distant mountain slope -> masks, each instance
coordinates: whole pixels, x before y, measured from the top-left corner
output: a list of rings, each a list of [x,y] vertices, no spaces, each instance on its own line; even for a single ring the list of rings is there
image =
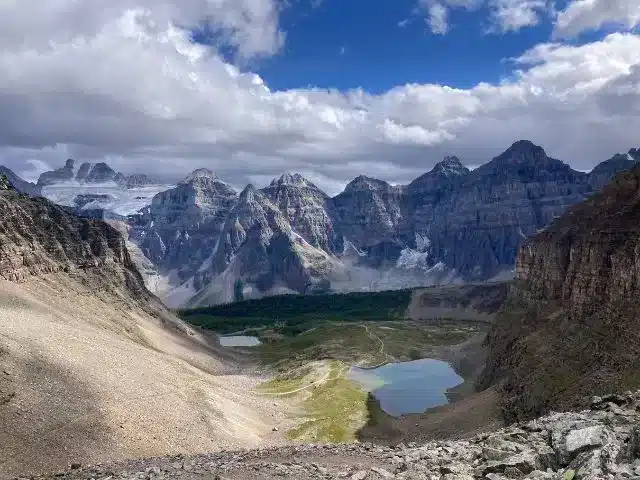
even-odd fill
[[[588,395],[632,389],[640,386],[640,219],[640,165],[618,175],[611,183],[585,201],[570,208],[546,229],[524,244],[518,254],[516,283],[506,307],[489,337],[490,359],[483,384],[500,383],[503,388],[506,412],[509,419],[534,416],[549,409],[584,406]]]
[[[121,173],[116,171],[104,162],[92,163],[84,161],[76,171],[76,162],[72,159],[67,159],[65,166],[55,170],[42,173],[38,180],[38,186],[42,187],[54,185],[73,181],[84,184],[99,184],[111,182],[118,184],[123,188],[132,188],[152,184],[152,180],[144,174],[136,174],[127,176]]]
[[[76,462],[84,464],[168,454],[254,446],[273,433],[275,402],[260,402],[245,394],[259,381],[240,374],[234,359],[172,315],[147,291],[118,231],[100,220],[81,219],[45,199],[31,199],[14,191],[5,176],[0,176],[0,426],[0,477],[8,478],[61,470]]]
[[[131,238],[156,266],[165,287],[156,291],[166,299],[171,291],[171,307],[178,307],[190,297],[199,302],[229,301],[237,281],[242,282],[249,297],[291,292],[304,293],[320,290],[348,291],[403,288],[443,283],[505,279],[513,275],[513,267],[520,244],[562,214],[569,206],[582,201],[612,178],[618,172],[632,167],[640,158],[637,148],[611,158],[587,173],[573,170],[568,164],[548,156],[542,147],[521,139],[489,162],[472,171],[451,155],[407,185],[395,185],[363,175],[352,180],[339,195],[331,198],[300,174],[284,174],[262,189],[249,188],[251,203],[208,169],[198,169],[176,186],[153,196],[153,200],[129,199],[130,205],[149,205],[131,218]],[[86,185],[93,172],[102,180],[120,175],[104,164],[83,164],[75,175]],[[107,208],[117,213],[116,200],[92,200],[85,209]],[[64,169],[46,174],[42,178],[69,176],[69,163]],[[103,193],[111,195],[122,193],[120,189]],[[258,230],[249,233],[247,224]]]
[[[18,191],[33,197],[41,196],[41,189],[36,185],[30,182],[24,180],[7,167],[0,165],[0,174],[5,174],[10,184]]]

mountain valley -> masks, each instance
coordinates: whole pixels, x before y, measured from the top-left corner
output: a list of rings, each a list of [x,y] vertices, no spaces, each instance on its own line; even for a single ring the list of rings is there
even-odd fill
[[[261,190],[249,185],[240,193],[207,170],[198,170],[178,185],[154,195],[151,204],[131,217],[98,219],[77,207],[62,206],[13,186],[10,176],[0,176],[0,423],[9,427],[0,432],[0,475],[56,475],[66,478],[261,478],[439,479],[448,480],[527,478],[569,479],[631,478],[640,471],[637,390],[640,386],[636,328],[638,302],[637,219],[640,202],[640,170],[631,154],[612,158],[587,175],[572,170],[528,142],[519,142],[488,164],[470,172],[452,157],[404,188],[360,176],[333,200],[299,175],[286,175]],[[441,399],[425,411],[391,414],[382,390],[405,399],[437,373],[424,370],[393,393],[394,379],[380,383],[379,368],[416,365],[437,367],[443,361]],[[424,272],[440,272],[442,281],[462,280],[466,283],[368,292],[337,293],[335,283],[369,270],[429,283]],[[159,282],[167,272],[187,287],[173,313],[148,289],[152,278]],[[494,278],[514,244],[515,280]],[[256,339],[254,346],[222,346],[226,335]],[[437,244],[435,232],[451,240],[455,254]],[[310,442],[357,442],[346,446],[289,445]],[[95,190],[77,204],[104,200]],[[419,210],[423,225],[406,221]],[[476,258],[461,250],[479,244]],[[455,265],[468,276],[453,279]],[[431,253],[440,251],[443,257],[434,265]],[[592,188],[614,176],[598,193]],[[443,205],[456,206],[454,216]]]

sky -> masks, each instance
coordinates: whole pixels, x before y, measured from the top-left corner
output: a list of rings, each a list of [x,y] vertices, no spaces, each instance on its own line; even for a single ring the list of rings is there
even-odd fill
[[[68,157],[81,161],[104,161],[126,173],[145,173],[159,179],[178,180],[197,167],[207,167],[235,186],[251,182],[260,187],[284,172],[300,172],[333,195],[357,175],[364,174],[403,184],[430,169],[446,155],[456,155],[470,167],[489,161],[518,139],[529,139],[544,147],[548,154],[583,170],[640,144],[640,6],[639,0],[83,0],[48,0],[44,2],[0,0],[0,163],[33,180],[41,171],[61,166]]]

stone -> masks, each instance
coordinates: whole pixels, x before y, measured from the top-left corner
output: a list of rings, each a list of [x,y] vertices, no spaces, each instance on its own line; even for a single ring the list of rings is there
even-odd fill
[[[356,472],[351,475],[351,480],[363,480],[368,476],[368,472],[366,471],[361,470],[361,471]]]
[[[572,454],[591,448],[601,446],[603,442],[604,431],[604,427],[600,426],[594,426],[572,431],[567,435],[565,442],[567,452]]]
[[[384,479],[392,479],[396,476],[383,468],[376,467],[372,467],[371,470],[379,476]]]

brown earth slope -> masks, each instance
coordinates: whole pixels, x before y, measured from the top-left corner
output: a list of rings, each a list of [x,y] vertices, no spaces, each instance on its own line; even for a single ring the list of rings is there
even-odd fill
[[[260,379],[241,374],[234,359],[167,311],[146,289],[117,231],[101,221],[80,219],[44,199],[30,199],[12,190],[0,175],[0,476],[50,472],[77,462],[82,464],[176,453],[193,453],[276,443],[281,441],[271,429],[281,420],[276,400],[266,402],[247,394]]]
[[[590,395],[625,390],[640,386],[640,166],[620,174],[599,193],[572,208],[522,247],[518,255],[516,279],[505,306],[488,338],[490,350],[488,365],[480,386],[500,384],[507,420],[536,416],[546,410],[583,407]]]

